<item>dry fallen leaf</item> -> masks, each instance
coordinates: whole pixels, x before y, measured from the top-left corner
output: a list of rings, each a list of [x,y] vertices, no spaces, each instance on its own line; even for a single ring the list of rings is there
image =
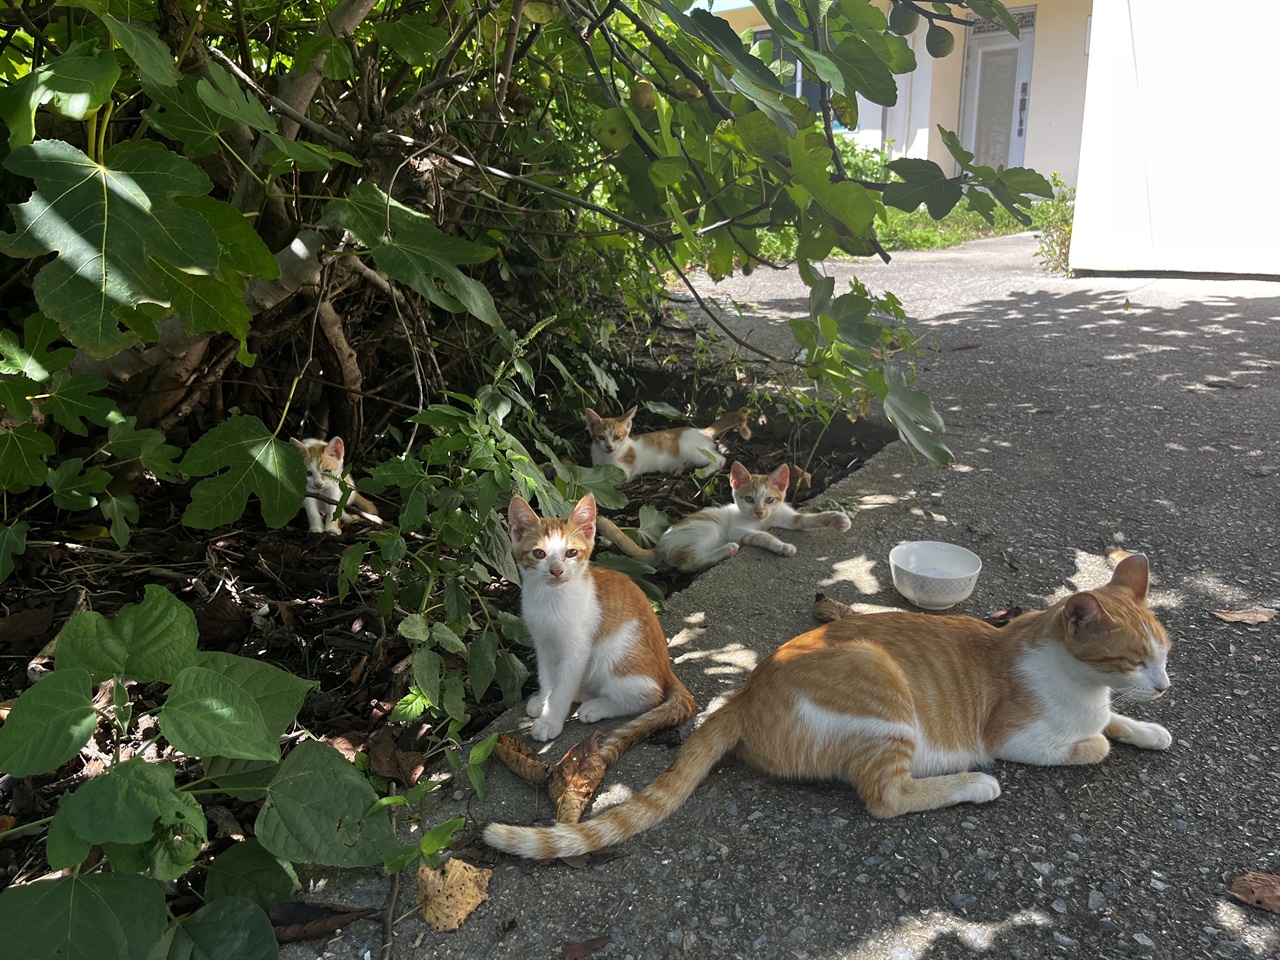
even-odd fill
[[[493,753],[496,757],[514,773],[536,790],[546,780],[550,767],[538,758],[534,749],[528,744],[506,734],[499,734]]]
[[[567,752],[552,772],[548,788],[550,795],[557,805],[557,823],[578,823],[590,802],[605,773],[606,765],[599,752],[600,730],[596,730],[586,739],[578,743]]]
[[[488,885],[493,870],[477,867],[457,859],[450,859],[438,870],[423,864],[419,866],[417,878],[419,890],[418,905],[428,925],[437,932],[455,931],[488,896]]]
[[[1270,874],[1252,871],[1234,879],[1227,892],[1241,902],[1261,909],[1280,914],[1280,877]]]
[[[602,935],[586,941],[575,943],[567,943],[556,948],[565,960],[580,960],[609,944],[612,939],[607,935]]]
[[[828,597],[821,593],[816,593],[813,611],[814,617],[821,622],[827,623],[855,615],[850,606]]]
[[[1275,609],[1260,607],[1254,607],[1239,611],[1217,610],[1210,611],[1211,615],[1226,622],[1233,623],[1258,624],[1269,622],[1278,614]]]
[[[340,904],[292,901],[274,905],[267,910],[278,943],[287,943],[331,937],[339,930],[347,927],[357,921],[373,915],[376,911],[371,908],[359,909]]]
[[[983,621],[997,627],[1002,627],[1006,625],[1013,619],[1020,615],[1025,611],[1019,606],[1015,605],[995,612],[983,618]]]

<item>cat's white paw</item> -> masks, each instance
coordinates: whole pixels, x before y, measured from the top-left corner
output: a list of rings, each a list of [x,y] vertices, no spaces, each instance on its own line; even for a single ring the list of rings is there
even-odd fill
[[[993,776],[983,773],[970,773],[968,782],[955,794],[955,802],[987,803],[994,800],[1000,796],[1001,788],[998,780]]]
[[[537,718],[543,715],[545,709],[547,698],[546,694],[540,693],[530,698],[527,703],[526,710],[528,716],[532,718]]]
[[[824,526],[829,527],[836,531],[841,532],[849,530],[851,526],[851,521],[849,517],[842,513],[833,512],[824,516],[823,521]]]
[[[608,708],[607,702],[600,697],[580,703],[577,713],[578,720],[585,724],[591,724],[614,715]]]
[[[309,532],[313,534],[320,534],[326,532],[326,528],[324,524],[320,523],[309,525]]]
[[[1168,730],[1159,724],[1134,721],[1130,720],[1131,727],[1124,741],[1141,748],[1155,750],[1165,750],[1169,748],[1172,742],[1172,737]]]
[[[342,531],[340,524],[336,521],[330,521],[325,525],[324,532],[335,535],[340,535]]]
[[[740,552],[741,548],[740,544],[736,542],[731,542],[726,544],[725,548],[727,552],[726,558],[735,556]]]
[[[797,549],[793,544],[782,542],[777,551],[778,555],[785,557],[791,557],[796,555]]]
[[[564,721],[544,715],[534,720],[530,732],[532,739],[543,742],[553,740],[563,731]]]

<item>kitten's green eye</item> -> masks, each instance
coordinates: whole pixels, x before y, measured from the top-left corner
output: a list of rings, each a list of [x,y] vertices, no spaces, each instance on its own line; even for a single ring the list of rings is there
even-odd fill
[[[538,548],[531,551],[533,557],[538,560],[546,559],[546,552],[542,549]]]
[[[571,559],[577,556],[579,551],[576,549],[568,549],[566,552],[566,558]]]

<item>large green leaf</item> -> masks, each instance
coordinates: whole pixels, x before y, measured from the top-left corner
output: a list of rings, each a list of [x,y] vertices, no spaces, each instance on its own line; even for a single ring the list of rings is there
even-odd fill
[[[164,434],[154,429],[136,429],[136,417],[128,417],[111,425],[108,431],[108,445],[112,456],[122,463],[136,461],[163,481],[173,480],[177,468],[174,461],[181,451],[178,447],[166,443]]]
[[[122,417],[115,402],[105,397],[97,396],[96,392],[106,386],[106,380],[91,374],[71,374],[66,370],[54,372],[50,387],[42,404],[42,411],[56,420],[60,426],[79,436],[88,436],[88,430],[83,421],[87,419],[98,426],[106,426]]]
[[[84,461],[79,458],[72,458],[62,462],[57,468],[49,471],[44,483],[51,492],[55,505],[68,510],[89,510],[98,503],[97,495],[105,491],[112,478],[108,472],[98,467],[83,469]]]
[[[120,20],[108,14],[101,17],[115,41],[121,46],[138,67],[142,78],[164,87],[172,87],[177,84],[181,76],[174,63],[174,57],[165,44],[150,30],[140,25]]]
[[[10,148],[14,150],[32,144],[35,138],[34,117],[37,109],[46,103],[54,113],[71,120],[83,120],[107,102],[121,73],[114,54],[108,51],[97,51],[95,42],[87,41],[69,48],[64,54],[45,63],[0,91],[0,117],[8,128]]]
[[[889,66],[861,37],[847,37],[829,54],[845,79],[845,95],[855,91],[874,103],[886,106],[895,106],[898,95],[897,85]]]
[[[428,217],[403,205],[387,196],[371,180],[365,180],[351,191],[346,200],[336,202],[341,223],[361,243],[370,249],[378,267],[445,310],[458,312],[464,309],[495,328],[502,325],[489,291],[479,282],[463,274],[457,266],[487,261],[496,253],[494,249],[443,234]]]
[[[42,458],[54,455],[55,448],[52,440],[30,423],[21,423],[16,428],[0,434],[0,490],[19,491],[42,482],[48,470]]]
[[[261,906],[249,899],[233,896],[211,901],[176,925],[166,937],[168,950],[153,960],[278,960],[279,948],[271,921]]]
[[[201,652],[198,657],[197,665],[213,671],[233,681],[253,698],[261,711],[266,728],[275,736],[283,735],[294,720],[308,692],[318,686],[318,681],[305,680],[265,662],[222,652]]]
[[[939,220],[947,215],[964,194],[959,183],[949,179],[940,167],[933,161],[924,159],[900,158],[889,163],[888,167],[904,181],[887,184],[882,196],[886,204],[911,212],[924,202],[932,219]]]
[[[200,80],[197,86],[197,96],[211,110],[230,120],[244,124],[260,132],[277,131],[276,121],[257,98],[244,89],[230,72],[213,62],[206,62],[205,67],[211,80]]]
[[[220,271],[227,266],[247,276],[269,280],[275,280],[280,274],[280,265],[247,218],[228,203],[209,197],[178,197],[179,205],[196,211],[215,228],[220,253],[219,262]]]
[[[264,909],[291,899],[300,885],[291,865],[268,852],[255,837],[235,844],[210,862],[206,868],[205,899],[211,902],[222,897],[235,896],[248,898]]]
[[[882,403],[886,415],[904,440],[935,464],[944,465],[954,460],[954,455],[941,438],[944,431],[943,421],[926,394],[910,386],[901,370],[894,366],[884,368]]]
[[[191,476],[206,476],[219,470],[224,472],[199,482],[192,490],[192,501],[183,515],[183,523],[198,529],[206,529],[238,520],[242,517],[251,491],[260,498],[263,517],[269,527],[281,527],[299,512],[306,487],[306,468],[295,447],[274,437],[255,416],[234,416],[203,435],[190,447],[179,469]]]
[[[195,798],[176,789],[174,766],[136,757],[110,767],[105,774],[93,778],[63,799],[59,809],[59,817],[67,817],[67,824],[78,837],[91,843],[141,844],[152,840],[160,823],[179,833],[194,829],[203,835],[206,828],[203,809]]]
[[[210,108],[198,93],[198,84],[206,82],[199,78],[189,75],[183,77],[176,87],[166,88],[143,81],[143,90],[163,110],[149,109],[143,111],[143,115],[159,133],[171,139],[182,141],[187,155],[194,157],[206,156],[218,149],[221,134],[231,129],[236,124],[234,120]]]
[[[78,669],[59,669],[28,689],[18,698],[0,731],[0,772],[20,777],[51,772],[76,755],[94,733],[98,719],[92,704],[89,673]]]
[[[17,521],[9,525],[0,524],[0,582],[7,578],[14,568],[12,557],[20,555],[25,551],[25,542],[30,526],[26,521]]]
[[[435,56],[446,47],[449,40],[449,32],[437,26],[439,19],[434,13],[422,13],[403,16],[392,22],[375,24],[374,30],[380,41],[391,48],[408,63],[419,68],[426,67]]]
[[[118,873],[71,876],[10,887],[0,894],[0,929],[5,932],[4,952],[7,956],[28,960],[88,960],[105,957],[114,960],[148,960],[151,950],[162,939],[168,918],[163,891],[154,881],[138,876]]]
[[[153,259],[183,271],[210,272],[217,266],[218,250],[215,232],[201,216],[174,203],[174,196],[207,194],[212,184],[195,165],[153,142],[125,142],[111,149],[101,166],[62,140],[42,140],[12,152],[4,164],[11,172],[35,180],[38,189],[27,203],[12,207],[16,232],[0,235],[0,252],[30,259],[55,250],[61,255],[44,265],[35,277],[34,292],[42,310],[57,321],[68,339],[95,356],[109,356],[131,344],[134,334],[120,330],[119,319],[149,333],[151,322],[139,319],[133,308],[142,303],[168,304],[169,296],[160,277],[148,265]]]
[[[116,495],[109,494],[98,498],[98,506],[104,520],[108,521],[111,538],[123,550],[128,544],[130,537],[132,524],[136,524],[139,518],[139,506],[131,493]]]
[[[77,867],[87,859],[91,851],[92,844],[76,835],[69,825],[70,822],[63,805],[60,805],[50,825],[46,840],[45,853],[49,866],[56,870],[62,870]]]
[[[159,716],[160,729],[175,748],[192,757],[220,756],[250,760],[276,760],[279,756],[277,737],[267,726],[261,710],[251,695],[234,681],[206,667],[190,667],[180,673],[170,689]]]
[[[266,849],[283,860],[341,866],[367,866],[381,863],[383,852],[395,846],[395,838],[383,811],[365,816],[379,798],[367,780],[333,747],[312,740],[298,745],[285,760],[272,783],[256,822],[256,835]]]
[[[126,644],[116,633],[110,621],[95,611],[84,611],[68,621],[58,634],[55,660],[59,673],[74,669],[86,671],[93,682],[97,683],[114,676],[124,676],[128,652]]]
[[[113,625],[114,631],[126,646],[127,654],[124,672],[126,677],[143,682],[159,681],[172,684],[180,673],[195,663],[198,634],[195,616],[191,609],[162,586],[147,584],[142,602],[122,606]]]
[[[866,189],[859,184],[844,181],[832,184],[826,166],[826,160],[819,151],[810,150],[801,138],[790,142],[789,146],[793,179],[837,221],[857,236],[865,235],[875,217],[876,205]]]
[[[156,261],[151,264],[161,279],[173,308],[181,317],[187,330],[194,334],[226,331],[243,342],[246,338],[252,317],[241,299],[242,290],[227,283],[218,275],[189,273],[161,261]]]
[[[38,383],[45,381],[55,372],[66,368],[76,356],[73,348],[61,347],[50,351],[46,349],[60,336],[57,324],[42,314],[36,313],[27,317],[23,322],[24,335],[20,345],[14,331],[7,329],[0,331],[0,374],[19,375]]]

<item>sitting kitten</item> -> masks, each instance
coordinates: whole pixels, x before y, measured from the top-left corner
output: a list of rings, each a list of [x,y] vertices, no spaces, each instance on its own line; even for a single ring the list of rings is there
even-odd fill
[[[768,475],[754,475],[736,461],[729,472],[734,504],[706,508],[682,518],[665,530],[653,549],[640,547],[607,518],[598,518],[599,532],[626,554],[656,567],[669,567],[688,573],[698,572],[735,555],[743,543],[759,546],[785,557],[795,556],[796,547],[769,533],[768,528],[806,529],[824,527],[843,532],[851,528],[849,516],[837,511],[800,513],[785,502],[790,470],[785,463]]]
[[[1120,562],[1106,587],[1074,594],[1043,611],[1024,613],[1000,629],[970,617],[885,612],[842,619],[790,640],[755,668],[740,692],[704,720],[662,775],[636,796],[585,823],[542,828],[492,824],[483,831],[486,843],[519,856],[542,858],[576,855],[621,842],[659,823],[681,805],[723,756],[733,751],[756,768],[783,778],[846,779],[857,789],[873,817],[888,817],[966,802],[985,803],[1000,795],[999,782],[989,774],[970,771],[995,759],[1042,765],[1098,763],[1109,754],[1109,737],[1146,749],[1165,750],[1172,741],[1166,728],[1112,712],[1111,691],[1128,700],[1153,700],[1171,686],[1165,667],[1170,638],[1146,605],[1148,566],[1145,556],[1133,555]]]
[[[595,536],[596,507],[593,495],[586,495],[567,518],[539,518],[527,502],[518,496],[512,499],[509,510],[509,533],[522,581],[522,616],[536,650],[539,690],[528,702],[527,713],[534,718],[530,734],[537,741],[550,741],[560,734],[574,702],[579,702],[578,719],[587,725],[606,718],[636,713],[642,715],[613,734],[600,749],[607,764],[637,742],[662,729],[682,724],[696,714],[696,702],[672,670],[665,634],[644,593],[626,574],[589,564]]]
[[[633,407],[617,418],[604,418],[588,407],[585,411],[586,422],[592,441],[592,463],[596,466],[611,464],[622,468],[628,481],[640,475],[655,472],[682,472],[687,467],[703,468],[713,464],[716,471],[723,468],[725,459],[716,448],[715,438],[730,429],[736,429],[745,440],[752,436],[745,414],[740,411],[728,412],[706,428],[680,427],[631,436],[633,418],[638,408]]]
[[[341,437],[334,437],[327,441],[316,439],[298,440],[291,437],[291,442],[302,452],[307,470],[307,495],[303,502],[311,533],[341,534],[340,521],[335,518],[336,504],[316,499],[309,494],[319,494],[336,502],[342,501],[343,485],[350,487],[349,472],[344,472],[344,444]],[[347,504],[374,516],[378,516],[378,510],[373,503],[352,488]],[[345,523],[358,518],[344,510],[340,518]]]

